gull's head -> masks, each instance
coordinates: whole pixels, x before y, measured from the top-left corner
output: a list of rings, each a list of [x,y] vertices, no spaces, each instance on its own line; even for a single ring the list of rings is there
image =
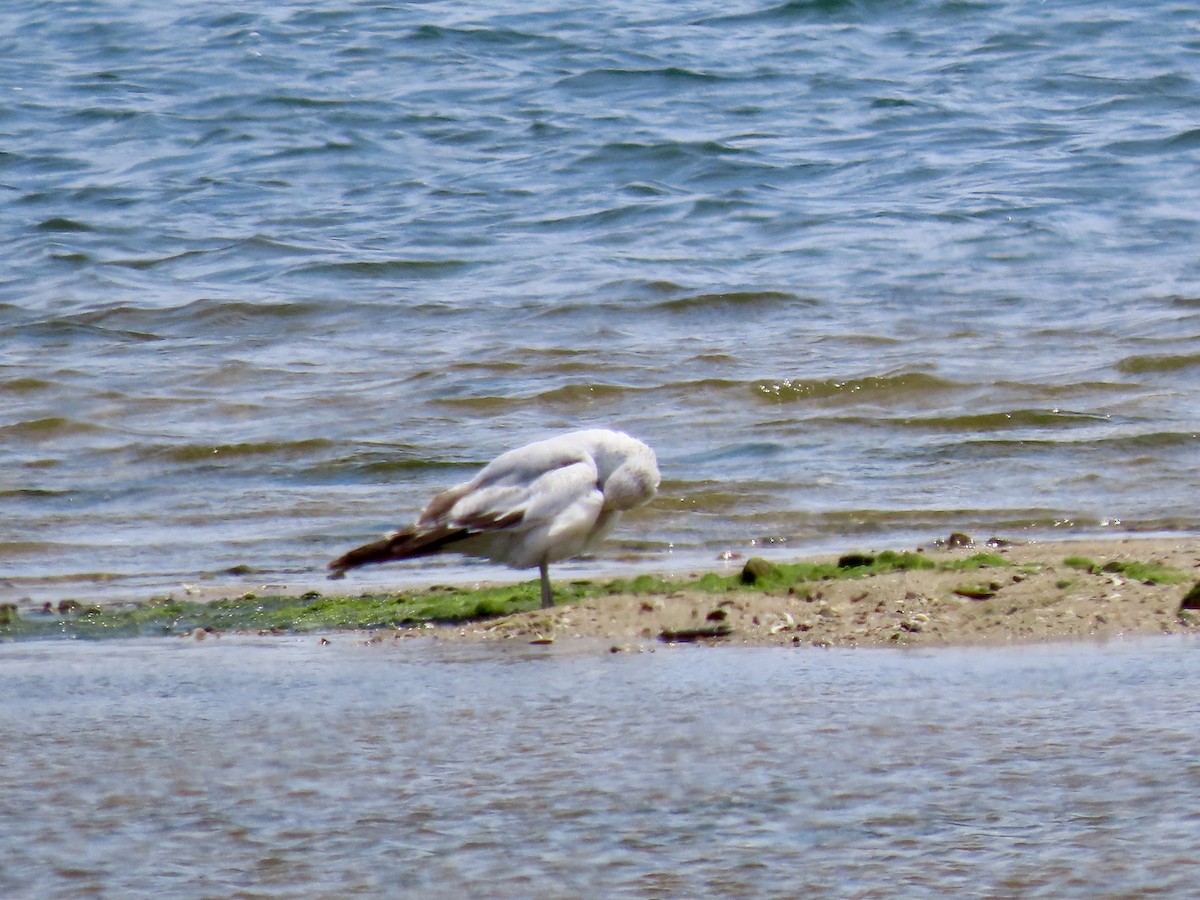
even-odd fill
[[[598,432],[599,438],[591,451],[598,467],[600,486],[605,498],[604,504],[606,508],[614,510],[627,510],[639,507],[650,501],[655,495],[660,482],[660,475],[654,451],[642,442],[623,433],[605,431]]]

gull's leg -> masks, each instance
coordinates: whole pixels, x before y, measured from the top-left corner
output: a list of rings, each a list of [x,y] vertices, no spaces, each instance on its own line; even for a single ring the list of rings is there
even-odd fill
[[[541,597],[542,601],[541,605],[543,609],[552,608],[554,605],[553,595],[548,572],[548,567],[547,563],[543,562],[539,566],[540,570],[541,584]]]

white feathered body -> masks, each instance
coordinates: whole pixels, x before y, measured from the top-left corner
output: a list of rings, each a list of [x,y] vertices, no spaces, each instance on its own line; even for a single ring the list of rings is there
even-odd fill
[[[656,493],[660,477],[654,452],[646,444],[619,431],[591,429],[565,434],[508,451],[484,467],[474,478],[436,495],[412,526],[392,533],[384,539],[351,551],[329,565],[336,575],[355,566],[446,551],[481,557],[516,568],[542,566],[578,555],[608,534],[624,512],[646,504]]]

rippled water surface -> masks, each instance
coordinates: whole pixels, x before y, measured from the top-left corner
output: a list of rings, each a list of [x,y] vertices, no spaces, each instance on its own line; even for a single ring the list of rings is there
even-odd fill
[[[665,476],[663,495],[601,552],[652,567],[778,538],[794,547],[932,536],[952,527],[989,532],[1198,529],[1200,321],[1200,19],[1191,5],[1158,0],[1127,8],[1105,2],[797,0],[782,2],[474,4],[45,2],[15,0],[0,8],[0,558],[4,599],[167,587],[251,565],[262,580],[304,581],[347,545],[409,519],[427,498],[500,450],[558,430],[602,422],[633,431],[657,447]]]
[[[724,897],[1109,897],[1188,896],[1196,884],[1200,765],[1195,758],[1197,647],[1191,639],[1001,650],[829,651],[661,648],[655,653],[611,654],[602,648],[440,646],[419,641],[366,645],[342,635],[331,639],[160,640],[0,645],[0,741],[6,761],[0,772],[0,893],[7,897],[150,896]]]

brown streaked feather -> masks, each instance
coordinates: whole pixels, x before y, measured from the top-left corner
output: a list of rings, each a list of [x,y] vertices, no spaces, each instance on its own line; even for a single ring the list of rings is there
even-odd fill
[[[466,529],[472,534],[501,530],[520,523],[524,517],[524,510],[516,510],[502,515],[489,513],[479,514],[468,517],[461,517],[455,521],[455,525]]]
[[[524,511],[516,511],[502,516],[478,516],[451,523],[444,523],[431,528],[421,528],[413,527],[392,533],[381,539],[348,551],[328,565],[332,578],[340,578],[350,569],[366,565],[428,555],[438,552],[446,546],[484,532],[499,530],[520,523]]]
[[[455,504],[470,490],[472,483],[468,482],[438,493],[428,504],[418,519],[418,524],[426,524],[436,522],[448,515]]]

